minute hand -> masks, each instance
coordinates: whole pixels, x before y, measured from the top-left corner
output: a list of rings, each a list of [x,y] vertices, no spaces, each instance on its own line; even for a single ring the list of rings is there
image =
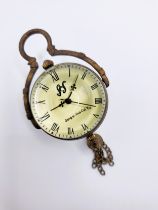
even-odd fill
[[[70,102],[73,103],[85,105],[95,107],[97,106],[94,105],[83,103],[72,101]]]

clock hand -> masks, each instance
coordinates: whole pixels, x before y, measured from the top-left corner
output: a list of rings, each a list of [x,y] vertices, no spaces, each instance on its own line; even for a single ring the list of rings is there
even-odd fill
[[[60,99],[64,101],[60,101],[62,102],[57,106],[50,110],[51,111],[52,111],[57,108],[61,106],[63,106],[63,104],[67,102],[68,101],[69,101],[70,96],[71,98],[72,91],[71,91],[68,97],[69,98],[64,99]],[[70,98],[70,100],[71,100],[71,99]]]
[[[71,86],[75,86],[79,75],[78,74],[73,85]]]
[[[97,106],[93,105],[92,105],[84,103],[76,102],[71,100],[71,103],[74,103],[84,105],[95,107]]]
[[[72,93],[72,91],[71,91],[67,99],[69,99],[71,97]],[[65,100],[66,100],[66,99],[65,98]]]
[[[68,99],[66,100],[70,99],[71,96],[73,91],[74,91],[75,88],[76,90],[76,83],[79,75],[77,75],[77,76],[72,86],[71,85],[71,90],[69,96],[64,100]]]
[[[71,95],[74,90],[75,88],[76,90],[76,83],[79,75],[78,74],[74,82],[71,87],[71,91],[68,97],[68,99],[69,99]]]
[[[97,106],[89,104],[77,102],[76,101],[72,101],[72,100],[68,98],[66,99],[59,99],[66,102],[65,103],[69,104],[74,103],[84,105],[95,107]]]
[[[63,106],[63,105],[65,102],[65,100],[62,102],[57,106],[50,110],[51,111],[52,111],[61,106]]]

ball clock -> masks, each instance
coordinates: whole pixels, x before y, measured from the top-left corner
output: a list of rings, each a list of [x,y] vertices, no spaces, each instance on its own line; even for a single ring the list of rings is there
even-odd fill
[[[94,61],[83,53],[69,50],[60,50],[56,49],[52,42],[50,35],[45,31],[41,29],[32,29],[25,33],[20,40],[19,45],[19,50],[23,58],[27,60],[30,68],[23,91],[24,105],[27,118],[31,121],[35,128],[43,130],[47,134],[54,138],[67,141],[78,140],[82,138],[86,138],[88,147],[94,152],[94,158],[92,162],[92,167],[97,168],[101,175],[106,175],[102,165],[107,164],[113,167],[113,156],[110,149],[99,134],[94,133],[96,129],[100,126],[104,119],[107,112],[108,102],[107,87],[109,86],[109,82],[104,70]],[[43,61],[43,72],[36,80],[31,89],[30,86],[33,78],[39,66],[35,57],[32,57],[25,53],[24,46],[26,41],[32,34],[41,34],[47,39],[47,51],[52,56],[72,56],[81,59],[90,65],[92,69],[79,63],[73,63],[68,60],[68,62],[56,64],[51,60],[47,60]]]

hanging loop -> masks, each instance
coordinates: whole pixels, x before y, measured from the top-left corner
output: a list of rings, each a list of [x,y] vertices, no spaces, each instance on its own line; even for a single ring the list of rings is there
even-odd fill
[[[102,68],[93,60],[89,57],[88,57],[83,53],[70,50],[61,50],[56,49],[52,42],[50,35],[44,30],[42,29],[32,29],[28,31],[22,36],[22,37],[19,43],[19,51],[23,58],[27,60],[29,65],[33,68],[37,69],[38,68],[38,64],[35,57],[32,57],[25,53],[24,46],[26,41],[31,35],[36,34],[41,34],[46,38],[47,42],[47,50],[51,56],[57,56],[61,55],[66,56],[72,56],[80,59],[88,63],[89,64],[98,72],[106,86],[107,88],[109,85],[109,81],[103,68]]]
[[[55,51],[55,47],[52,43],[52,40],[50,36],[45,30],[41,29],[32,29],[28,31],[22,36],[21,40],[20,38],[19,46],[19,50],[22,57],[27,60],[29,65],[32,67],[38,68],[38,64],[35,57],[32,57],[30,56],[26,53],[24,48],[26,40],[32,35],[35,34],[42,34],[45,38],[47,41],[47,50],[51,56],[52,55],[53,55]]]

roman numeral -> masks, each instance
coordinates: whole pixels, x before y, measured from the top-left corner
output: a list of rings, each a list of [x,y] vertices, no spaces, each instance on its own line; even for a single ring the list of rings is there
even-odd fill
[[[94,117],[98,118],[100,116],[98,114],[94,114],[93,113]]]
[[[96,83],[92,85],[91,88],[93,90],[97,88],[98,86],[98,84]]]
[[[50,89],[45,85],[41,83],[40,84],[39,88],[40,88],[46,92]]]
[[[81,78],[82,79],[84,80],[87,74],[87,69],[83,74]]]
[[[43,101],[36,101],[36,104],[45,104],[45,100],[41,100]]]
[[[73,128],[68,127],[68,133],[69,135],[74,134],[74,132]]]
[[[95,104],[101,104],[102,102],[102,98],[95,98]]]
[[[83,130],[87,130],[88,128],[89,127],[85,124],[81,124],[81,125],[83,129]]]
[[[55,70],[53,70],[50,72],[49,73],[51,76],[53,80],[53,82],[58,81],[59,80],[59,76],[57,74]]]
[[[70,66],[68,64],[69,74],[69,78],[70,76]]]
[[[59,127],[57,123],[53,123],[52,128],[51,126],[51,130],[54,132],[55,130],[57,134],[58,132],[60,125]]]
[[[42,122],[49,118],[50,116],[48,112],[46,112],[43,116],[39,118],[41,122]]]

